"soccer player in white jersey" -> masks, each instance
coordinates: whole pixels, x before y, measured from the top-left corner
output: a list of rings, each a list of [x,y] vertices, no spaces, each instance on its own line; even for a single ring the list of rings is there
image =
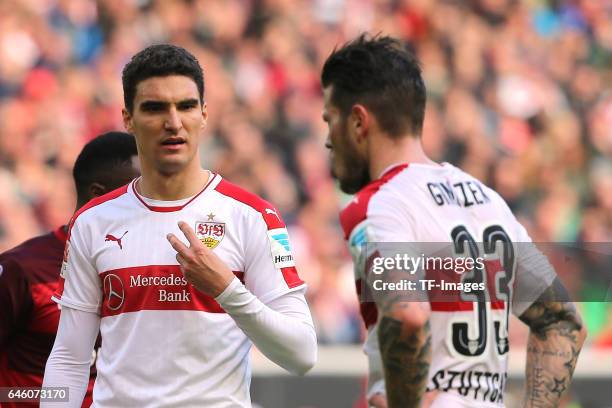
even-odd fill
[[[124,105],[123,116],[126,128],[136,138],[142,176],[123,187],[90,202],[76,213],[71,222],[62,268],[63,283],[54,299],[62,308],[57,338],[45,371],[44,386],[69,386],[70,400],[62,406],[79,407],[85,391],[90,357],[99,326],[103,340],[97,361],[98,376],[93,389],[94,407],[251,407],[249,351],[253,342],[267,357],[291,372],[303,374],[313,366],[316,358],[316,335],[304,295],[305,285],[296,272],[286,228],[278,211],[270,204],[201,167],[197,147],[207,119],[202,69],[195,57],[181,47],[156,44],[136,54],[123,70]]]
[[[370,364],[368,396],[371,407],[419,407],[424,398],[437,407],[498,407],[503,405],[503,392],[506,376],[508,314],[510,310],[530,327],[526,367],[527,383],[524,406],[553,407],[569,386],[578,355],[586,335],[581,320],[546,258],[534,249],[514,252],[518,243],[530,243],[530,238],[499,195],[459,169],[447,163],[439,164],[429,159],[423,151],[420,138],[425,108],[426,93],[418,61],[400,42],[389,37],[363,35],[331,53],[325,63],[321,77],[324,95],[323,120],[328,123],[329,133],[326,145],[331,150],[332,170],[343,191],[356,195],[341,213],[340,219],[354,262],[358,290],[376,292],[372,278],[376,260],[365,252],[366,242],[383,249],[383,242],[406,243],[417,246],[423,243],[443,243],[454,250],[455,256],[464,255],[468,248],[475,261],[483,247],[488,261],[464,274],[462,283],[488,284],[475,292],[475,301],[456,300],[445,302],[432,301],[418,302],[390,296],[374,296],[376,303],[362,303],[361,310],[368,332],[365,348]]]

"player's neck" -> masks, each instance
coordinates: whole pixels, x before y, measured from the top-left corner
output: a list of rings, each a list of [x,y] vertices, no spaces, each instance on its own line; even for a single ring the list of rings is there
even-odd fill
[[[437,165],[437,163],[430,159],[423,150],[420,138],[409,136],[397,139],[392,139],[386,136],[380,136],[373,141],[370,145],[370,176],[372,180],[378,179],[387,168],[395,164],[405,163]]]
[[[206,185],[212,176],[210,172],[200,167],[198,162],[198,167],[173,174],[163,174],[156,171],[150,172],[143,172],[142,177],[136,186],[137,190],[142,196],[156,200],[169,201],[181,200],[195,195],[201,191]]]

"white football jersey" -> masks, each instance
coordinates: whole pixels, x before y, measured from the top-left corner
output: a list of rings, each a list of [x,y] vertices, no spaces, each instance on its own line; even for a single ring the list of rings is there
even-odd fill
[[[446,163],[439,165],[401,164],[390,167],[382,176],[362,189],[341,213],[340,219],[355,265],[355,277],[358,294],[370,287],[365,285],[366,261],[371,268],[370,250],[366,256],[366,246],[373,245],[385,249],[384,243],[405,243],[404,247],[416,257],[432,252],[432,245],[442,244],[453,251],[455,257],[482,258],[484,268],[453,274],[456,282],[479,284],[486,289],[472,292],[471,297],[459,294],[447,301],[431,301],[433,292],[429,292],[431,308],[432,360],[427,390],[439,390],[446,404],[485,407],[503,405],[503,390],[507,378],[508,328],[509,313],[520,315],[553,281],[555,274],[547,260],[530,245],[523,245],[520,251],[516,243],[531,243],[527,233],[498,194],[458,168]],[[370,393],[385,391],[380,382],[383,376],[376,331],[378,314],[374,302],[361,302],[361,310],[368,332],[365,348],[370,364]],[[431,273],[428,269],[424,279]]]
[[[216,253],[255,296],[264,303],[303,286],[295,268],[287,230],[277,210],[267,202],[222,179],[220,175],[213,175],[206,187],[194,197],[176,202],[161,202],[140,197],[135,187],[137,180],[89,203],[75,214],[71,223],[62,271],[63,281],[54,300],[63,306],[99,314],[101,318],[100,330],[103,341],[97,360],[97,377],[94,389],[94,407],[138,406],[209,407],[250,407],[249,389],[251,374],[249,360],[250,340],[214,299],[197,290],[185,280],[175,257],[176,253],[167,240],[167,233],[173,233],[188,245],[177,223],[182,220],[191,226],[199,239]]]

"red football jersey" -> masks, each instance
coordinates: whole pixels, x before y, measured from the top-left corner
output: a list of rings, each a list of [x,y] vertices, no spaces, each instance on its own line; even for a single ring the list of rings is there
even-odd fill
[[[31,239],[0,255],[0,387],[41,387],[46,363],[54,343],[61,311],[51,297],[58,287],[60,271],[66,239],[65,227],[61,226],[52,232]],[[96,367],[92,367],[92,375],[83,406],[90,406]],[[38,407],[38,403],[22,403],[16,404],[3,402],[1,407]]]

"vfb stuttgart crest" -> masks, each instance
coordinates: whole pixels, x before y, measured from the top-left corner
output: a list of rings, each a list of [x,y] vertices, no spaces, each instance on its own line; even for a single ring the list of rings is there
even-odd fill
[[[206,222],[198,221],[195,227],[196,235],[208,248],[213,249],[219,244],[225,235],[225,223],[219,222]]]

